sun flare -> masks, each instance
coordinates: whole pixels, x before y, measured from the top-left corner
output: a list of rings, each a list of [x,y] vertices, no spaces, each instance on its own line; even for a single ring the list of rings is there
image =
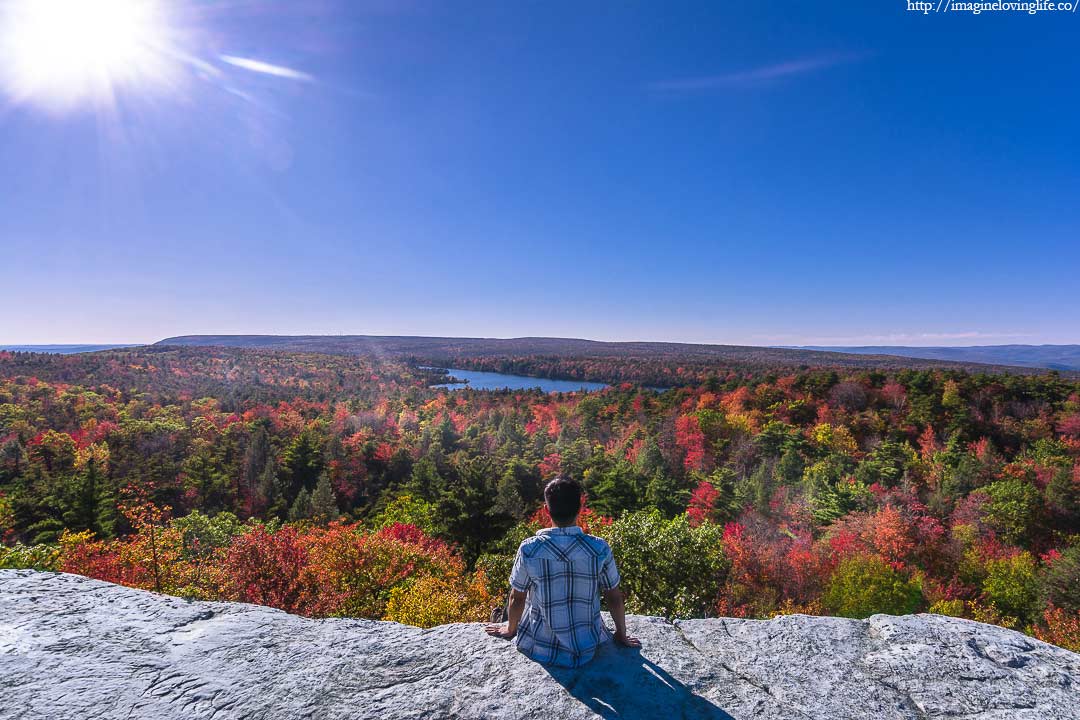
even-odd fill
[[[171,62],[167,24],[161,3],[156,0],[8,0],[0,8],[0,79],[6,92],[17,101],[28,101],[60,110],[83,104],[106,104],[115,102],[118,91],[131,87],[142,89],[166,81]]]

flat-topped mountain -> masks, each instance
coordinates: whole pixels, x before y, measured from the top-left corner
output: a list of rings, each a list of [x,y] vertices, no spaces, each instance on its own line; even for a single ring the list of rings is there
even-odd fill
[[[313,620],[254,605],[186,601],[72,575],[0,570],[0,718],[14,720],[108,718],[186,719],[365,718],[388,720],[403,718],[664,718],[788,720],[898,719],[1065,720],[1080,718],[1080,655],[998,627],[936,615],[874,616],[865,621],[798,615],[762,621],[723,618],[669,622],[656,618],[630,616],[629,628],[644,641],[640,652],[606,646],[583,670],[546,669],[518,653],[509,642],[488,637],[480,624],[447,625],[427,630],[393,623],[350,619]]]
[[[942,347],[868,346],[847,347],[835,346],[806,346],[799,349],[871,355],[889,355],[913,358],[945,360],[964,363],[982,363],[1051,369],[1068,372],[1080,371],[1080,345],[1039,345],[1010,344],[1004,345]]]

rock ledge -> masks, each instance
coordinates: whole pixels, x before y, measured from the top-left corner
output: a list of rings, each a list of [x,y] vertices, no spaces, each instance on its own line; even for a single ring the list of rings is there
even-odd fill
[[[630,617],[630,627],[645,643],[641,653],[606,646],[589,666],[579,671],[547,670],[519,654],[509,643],[487,637],[479,624],[457,624],[426,630],[391,623],[350,619],[312,620],[253,605],[185,601],[66,574],[0,570],[0,719],[169,718],[265,719],[274,718],[663,718],[823,720],[854,718],[1077,720],[1080,716],[1080,655],[998,627],[933,615],[875,616],[865,621],[798,616],[763,621],[716,619],[669,622],[649,617]]]

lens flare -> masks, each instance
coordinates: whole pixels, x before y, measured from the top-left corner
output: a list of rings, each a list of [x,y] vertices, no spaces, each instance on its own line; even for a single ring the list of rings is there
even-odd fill
[[[170,42],[169,27],[164,9],[158,0],[7,0],[0,8],[0,87],[13,101],[33,103],[49,109],[64,110],[81,105],[113,104],[119,92],[131,87],[142,91],[168,84],[170,73],[177,64]]]

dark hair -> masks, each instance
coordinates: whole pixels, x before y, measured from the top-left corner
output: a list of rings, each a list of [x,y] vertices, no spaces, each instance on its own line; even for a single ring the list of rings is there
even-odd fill
[[[552,519],[555,523],[562,524],[570,522],[580,512],[583,492],[583,488],[577,481],[561,477],[557,477],[548,483],[544,490],[544,496]]]

